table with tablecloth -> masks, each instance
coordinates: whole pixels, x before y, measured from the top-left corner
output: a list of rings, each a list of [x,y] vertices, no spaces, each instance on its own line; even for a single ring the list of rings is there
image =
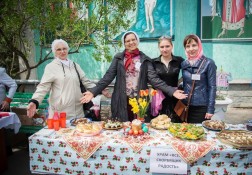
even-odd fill
[[[0,112],[0,173],[7,169],[7,158],[5,145],[5,141],[4,128],[9,129],[13,129],[14,131],[14,133],[18,133],[20,126],[21,128],[21,123],[18,116],[15,113],[11,112]]]
[[[171,136],[168,131],[161,131],[150,128],[150,137],[148,137],[144,140],[138,139],[134,140],[125,139],[122,129],[118,131],[104,130],[97,137],[91,137],[93,141],[90,144],[90,136],[89,139],[75,135],[71,136],[66,136],[60,132],[56,132],[45,128],[29,137],[30,167],[31,172],[36,174],[40,173],[43,174],[67,174],[90,175],[94,174],[99,175],[121,174],[125,175],[140,174],[152,174],[150,171],[150,157],[152,148],[176,148],[176,146],[184,146],[177,143],[184,144],[177,139]],[[247,175],[252,174],[252,151],[236,149],[228,145],[222,143],[216,138],[215,131],[206,130],[206,135],[208,147],[202,142],[204,148],[205,145],[207,151],[203,157],[199,156],[199,159],[187,164],[188,168],[188,174],[211,175],[235,174],[240,175]],[[231,130],[245,130],[245,126],[242,124],[237,125],[229,125]],[[82,150],[83,147],[96,148],[91,150]],[[187,157],[183,157],[185,161],[188,161]],[[78,143],[77,141],[83,139],[83,141]]]
[[[19,130],[21,126],[21,122],[20,122],[19,118],[16,113],[10,112],[0,112],[0,128],[13,129],[14,131],[14,133],[18,133]]]

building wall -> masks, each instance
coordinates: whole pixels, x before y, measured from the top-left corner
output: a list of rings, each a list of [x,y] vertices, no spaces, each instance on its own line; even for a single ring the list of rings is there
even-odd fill
[[[232,42],[203,42],[204,53],[207,57],[212,58],[215,62],[219,71],[220,69],[221,65],[224,71],[231,72],[232,78],[234,80],[246,80],[251,83],[252,75],[252,63],[251,59],[252,51],[252,42]],[[188,1],[182,0],[174,0],[175,12],[174,20],[175,28],[174,33],[175,37],[174,42],[174,55],[179,55],[185,58],[184,48],[182,43],[185,36],[192,33],[199,35],[200,27],[200,0],[192,0]],[[88,46],[84,46],[78,54],[70,55],[70,59],[79,63],[89,78],[95,80],[99,80],[105,73],[110,64],[106,61],[95,61],[92,55],[92,47]],[[148,55],[152,58],[157,57],[159,53],[157,45],[157,41],[146,41],[140,43],[139,49]],[[44,64],[37,69],[38,78],[41,79],[43,72],[45,64]],[[118,51],[112,50],[112,56]],[[123,47],[119,50],[123,51]],[[35,52],[38,54],[40,52]]]

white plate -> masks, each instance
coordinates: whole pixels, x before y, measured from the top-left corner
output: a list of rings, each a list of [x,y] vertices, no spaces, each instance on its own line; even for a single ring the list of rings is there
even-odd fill
[[[74,118],[70,120],[71,126],[75,126],[77,125],[73,122],[76,120],[81,118]],[[87,123],[89,123],[91,120],[87,118],[85,119],[87,119]]]
[[[207,121],[203,121],[202,124],[203,127],[209,130],[216,131],[221,131],[221,129],[217,129],[211,128],[206,126],[205,123]],[[229,124],[228,126],[225,122],[225,129],[224,130],[230,129],[229,128]]]

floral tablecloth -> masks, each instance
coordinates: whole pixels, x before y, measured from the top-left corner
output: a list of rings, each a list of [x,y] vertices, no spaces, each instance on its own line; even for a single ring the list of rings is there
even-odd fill
[[[96,175],[115,175],[120,174],[125,175],[142,174],[140,175],[151,174],[150,169],[150,158],[151,148],[155,147],[172,148],[171,144],[167,142],[167,138],[171,137],[168,131],[160,131],[151,129],[151,136],[154,138],[147,141],[141,148],[139,151],[134,151],[130,144],[128,144],[121,138],[123,130],[115,131],[102,131],[101,135],[110,139],[102,144],[92,155],[86,162],[82,157],[77,154],[76,151],[67,145],[63,137],[51,130],[44,129],[29,137],[30,165],[30,169],[32,173],[57,174]],[[252,151],[235,149],[227,145],[223,144],[216,139],[215,132],[206,130],[207,134],[207,140],[212,141],[216,143],[210,152],[195,162],[188,165],[188,174],[208,175],[226,175],[230,174],[241,175],[248,175],[252,174]],[[230,125],[230,129],[234,130],[245,129],[244,125]]]

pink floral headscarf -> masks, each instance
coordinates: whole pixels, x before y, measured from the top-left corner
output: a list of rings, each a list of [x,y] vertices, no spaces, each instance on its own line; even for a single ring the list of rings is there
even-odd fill
[[[193,36],[197,38],[197,41],[196,41],[198,44],[199,49],[198,50],[198,54],[197,55],[192,57],[193,56],[188,55],[186,51],[185,52],[186,56],[189,60],[193,60],[201,58],[203,54],[203,50],[201,41],[197,35],[192,34],[188,36],[189,38],[187,39],[191,38],[189,39],[193,39],[193,38],[189,36]]]

